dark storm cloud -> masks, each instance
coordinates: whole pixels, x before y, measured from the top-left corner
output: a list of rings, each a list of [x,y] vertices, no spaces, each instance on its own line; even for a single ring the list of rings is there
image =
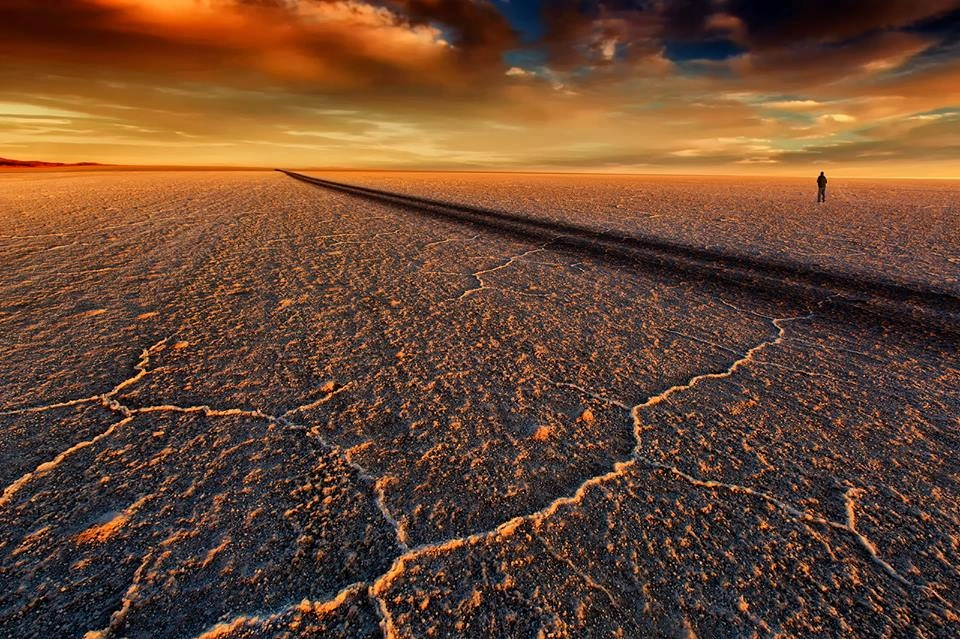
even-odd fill
[[[715,11],[714,0],[673,0],[664,4],[661,12],[664,29],[664,35],[673,39],[693,39],[702,37],[707,28],[709,18]]]
[[[544,5],[543,12],[544,35],[540,44],[544,50],[551,65],[557,68],[571,68],[583,65],[604,65],[612,61],[605,46],[615,42],[621,53],[620,60],[633,60],[656,52],[660,47],[659,34],[663,20],[661,13],[652,3],[637,1],[592,2],[580,0],[558,0]]]
[[[510,25],[504,15],[491,3],[485,0],[470,1],[458,0],[389,0],[386,5],[396,9],[413,24],[440,24],[450,31],[453,42],[466,57],[473,59],[498,59],[508,48],[518,43],[518,35]]]
[[[850,43],[837,44],[809,43],[799,43],[793,46],[752,52],[731,61],[730,67],[742,77],[753,80],[767,82],[769,86],[784,87],[809,88],[833,82],[846,77],[862,77],[867,73],[877,73],[898,68],[933,45],[932,41],[912,34],[897,32],[879,32]]]
[[[960,0],[885,0],[881,2],[874,0],[806,0],[802,2],[772,2],[768,0],[730,0],[724,4],[725,11],[743,21],[747,40],[755,47],[782,47],[798,41],[811,40],[825,42],[852,39],[877,31],[904,28],[925,20],[940,16],[960,7]]]
[[[647,53],[667,47],[667,56],[678,61],[694,59],[702,53],[702,60],[718,60],[748,52],[757,59],[769,51],[784,51],[799,47],[808,52],[818,45],[830,46],[816,52],[818,56],[834,52],[840,60],[848,56],[855,58],[875,47],[878,35],[907,31],[932,43],[956,37],[960,0],[808,0],[801,2],[772,2],[768,0],[637,0],[589,1],[566,0],[544,5],[543,21],[546,32],[542,44],[553,64],[564,68],[596,61],[594,42],[615,37],[622,46]],[[805,60],[795,56],[794,65],[801,68]]]

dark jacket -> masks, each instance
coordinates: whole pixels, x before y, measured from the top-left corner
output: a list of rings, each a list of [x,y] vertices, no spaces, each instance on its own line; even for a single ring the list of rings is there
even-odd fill
[[[822,188],[826,187],[827,183],[827,179],[824,175],[820,175],[817,180],[817,183],[820,188]]]

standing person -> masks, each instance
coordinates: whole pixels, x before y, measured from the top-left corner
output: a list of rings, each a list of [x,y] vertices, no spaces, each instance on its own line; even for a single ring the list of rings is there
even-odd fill
[[[826,197],[826,193],[827,179],[822,171],[817,179],[818,191],[818,196],[817,203],[825,202]]]

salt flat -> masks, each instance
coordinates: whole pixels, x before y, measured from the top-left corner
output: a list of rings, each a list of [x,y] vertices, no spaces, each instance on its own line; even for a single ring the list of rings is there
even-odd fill
[[[309,184],[278,173],[93,173],[0,175],[0,578],[0,636],[325,637],[956,636],[960,631],[960,406],[958,190],[956,183],[831,182],[828,204],[817,207],[808,182],[696,178],[307,172],[313,176],[376,190],[361,193]],[[383,195],[381,191],[455,203],[449,207]]]

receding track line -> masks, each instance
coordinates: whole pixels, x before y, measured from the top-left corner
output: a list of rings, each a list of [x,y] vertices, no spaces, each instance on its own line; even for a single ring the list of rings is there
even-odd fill
[[[280,173],[308,184],[400,207],[420,213],[471,224],[487,230],[538,243],[550,242],[551,249],[584,253],[609,261],[643,263],[770,292],[779,297],[784,295],[820,298],[825,295],[840,294],[851,299],[835,298],[835,303],[854,302],[848,308],[874,315],[881,311],[886,317],[905,314],[910,322],[926,320],[951,333],[960,331],[960,294],[944,289],[917,287],[885,278],[869,279],[847,274],[822,271],[800,264],[767,260],[681,244],[652,237],[628,235],[468,205],[409,195],[332,181],[277,168]],[[883,311],[861,306],[858,302],[878,303]],[[919,311],[924,316],[918,318],[912,311]]]

